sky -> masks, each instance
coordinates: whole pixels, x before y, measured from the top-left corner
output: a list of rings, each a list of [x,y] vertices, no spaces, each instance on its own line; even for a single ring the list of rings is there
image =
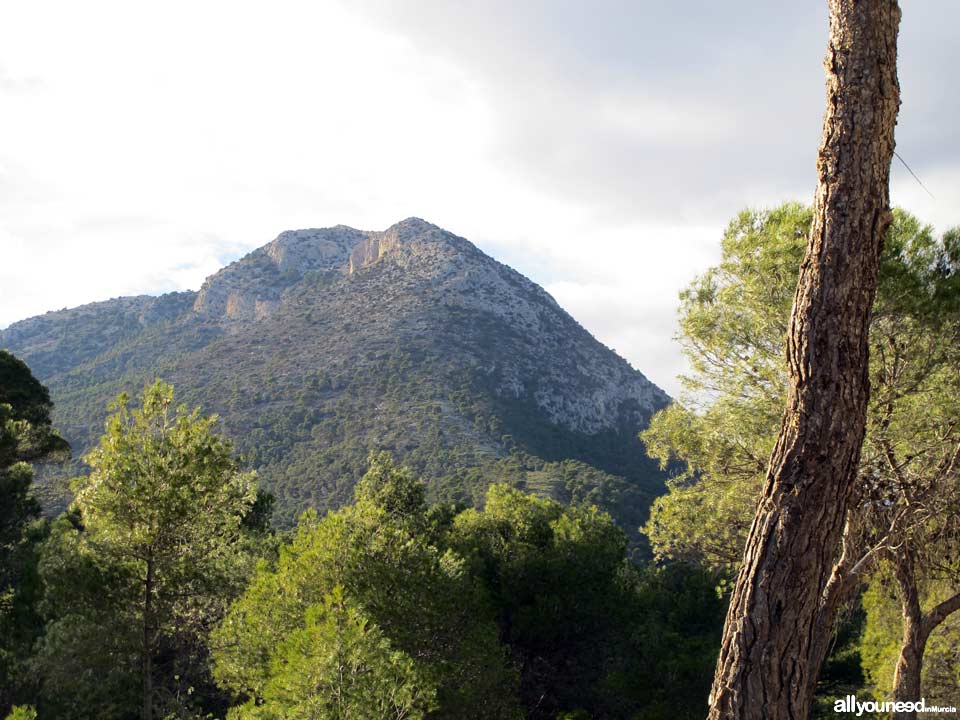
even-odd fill
[[[672,394],[684,363],[675,342],[677,294],[718,258],[723,227],[741,208],[812,200],[824,97],[823,59],[827,34],[826,3],[819,0],[690,0],[679,2],[632,0],[396,0],[229,2],[60,2],[0,0],[0,328],[26,317],[116,296],[198,288],[205,277],[287,229],[344,225],[375,231],[416,215],[464,237],[545,287],[583,326]],[[956,0],[902,0],[899,69],[903,100],[897,131],[897,150],[930,192],[894,160],[891,199],[941,230],[960,224],[960,93],[958,89],[960,5]]]

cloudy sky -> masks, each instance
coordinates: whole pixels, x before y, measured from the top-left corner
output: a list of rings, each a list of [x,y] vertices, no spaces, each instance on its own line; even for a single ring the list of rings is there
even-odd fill
[[[743,206],[811,199],[824,98],[822,63],[827,31],[825,3],[819,0],[657,1],[478,0],[253,2],[0,2],[0,326],[50,310],[123,295],[198,288],[204,277],[286,229],[342,224],[378,230],[408,216],[420,216],[469,239],[543,285],[588,329],[672,393],[681,362],[674,344],[676,293],[717,258],[722,226]],[[960,5],[956,0],[902,0],[900,71],[903,101],[897,133],[898,150],[934,195],[929,196],[895,160],[892,199],[942,230],[960,223],[960,93],[958,89]]]

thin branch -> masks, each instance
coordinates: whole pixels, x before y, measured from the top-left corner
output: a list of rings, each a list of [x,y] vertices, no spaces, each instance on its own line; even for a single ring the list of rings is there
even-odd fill
[[[909,166],[898,153],[895,150],[893,154],[894,154],[923,189],[929,194],[932,199],[936,199],[935,198],[932,193],[926,187],[919,178]]]
[[[951,614],[960,609],[960,591],[951,597],[937,605],[923,616],[923,631],[928,634],[933,630]]]

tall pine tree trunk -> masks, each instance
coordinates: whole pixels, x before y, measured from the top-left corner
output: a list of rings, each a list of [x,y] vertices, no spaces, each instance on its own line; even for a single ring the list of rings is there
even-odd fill
[[[923,614],[920,602],[920,594],[916,575],[915,558],[909,546],[891,552],[902,608],[903,634],[892,685],[892,698],[894,702],[914,703],[921,699],[923,660],[927,642],[932,632],[953,613],[960,610],[960,593],[953,595]],[[914,720],[917,716],[916,712],[893,712],[893,720]]]
[[[921,698],[921,685],[922,663],[926,640],[913,559],[908,549],[904,548],[892,558],[901,599],[903,623],[903,636],[893,681],[893,700],[913,703]],[[893,716],[894,720],[911,720],[917,716],[915,712],[894,712]]]
[[[787,406],[729,609],[711,696],[710,719],[808,720],[825,645],[818,636],[825,628],[823,598],[832,574],[861,450],[868,396],[868,329],[883,239],[892,218],[889,206],[889,175],[899,97],[896,69],[896,45],[900,14],[896,0],[830,0],[830,38],[826,57],[827,105],[817,166],[819,175],[813,223],[793,307],[787,343],[789,379]]]
[[[143,682],[143,701],[142,720],[153,720],[153,672],[152,661],[153,643],[152,610],[153,576],[154,568],[152,559],[147,559],[146,574],[144,585],[143,623],[142,627],[143,655],[142,660]]]

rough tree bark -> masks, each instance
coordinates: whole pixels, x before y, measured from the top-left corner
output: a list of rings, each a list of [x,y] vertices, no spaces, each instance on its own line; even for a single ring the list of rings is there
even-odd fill
[[[910,552],[904,550],[898,555],[892,552],[896,578],[901,599],[903,623],[903,638],[893,681],[893,700],[915,702],[921,698],[921,689],[922,658],[925,647],[924,626],[914,568],[914,560]],[[916,713],[895,713],[893,719],[916,718]]]
[[[913,555],[908,549],[897,553],[891,553],[899,592],[901,600],[904,631],[893,680],[893,701],[914,703],[922,697],[921,680],[924,654],[930,634],[952,613],[960,609],[960,592],[937,605],[926,613],[922,613]],[[892,720],[914,720],[918,713],[912,712],[893,712]]]
[[[892,219],[889,204],[889,175],[899,101],[896,58],[900,11],[896,0],[829,0],[830,32],[826,58],[827,104],[817,165],[819,179],[815,199],[813,223],[795,297],[787,342],[789,382],[787,406],[728,612],[710,703],[709,719],[807,720],[826,645],[820,636],[834,610],[823,605],[831,581],[863,441],[868,393],[868,329],[884,235]]]
[[[153,576],[154,568],[152,559],[148,555],[144,588],[143,621],[142,629],[143,647],[142,665],[143,669],[143,701],[142,720],[153,720],[153,701],[154,697],[152,656],[154,640],[152,625],[152,610],[151,603],[153,591]]]

